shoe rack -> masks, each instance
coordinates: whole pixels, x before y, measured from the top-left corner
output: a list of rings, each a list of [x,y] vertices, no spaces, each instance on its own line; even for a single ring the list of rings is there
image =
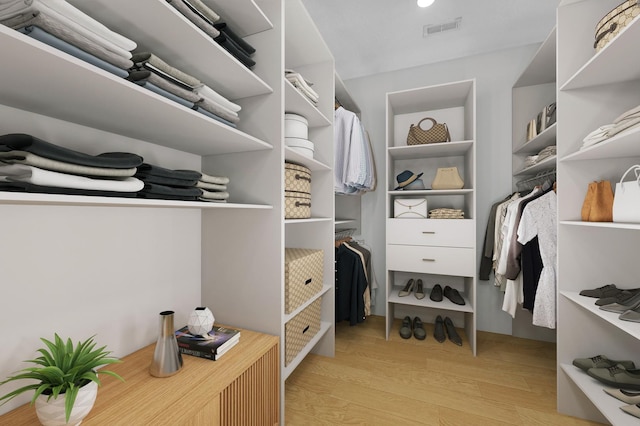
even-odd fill
[[[617,116],[640,103],[637,93],[640,86],[640,59],[634,53],[640,45],[640,23],[636,17],[617,36],[598,52],[593,47],[594,29],[601,18],[619,4],[620,0],[586,0],[574,2],[564,2],[559,6],[557,18],[558,32],[558,113],[562,118],[557,127],[558,151],[558,289],[557,312],[558,412],[612,425],[639,425],[640,420],[620,410],[624,403],[603,392],[603,385],[572,365],[573,359],[604,355],[615,360],[631,360],[640,364],[640,330],[638,323],[622,321],[618,314],[601,310],[594,304],[594,299],[578,295],[581,290],[596,288],[613,283],[619,288],[637,288],[640,271],[637,252],[640,235],[640,224],[607,222],[581,222],[581,207],[590,181],[609,180],[614,187],[629,166],[640,163],[639,130],[635,129],[581,150],[583,138],[598,127],[612,122]]]
[[[434,323],[437,316],[449,317],[458,328],[463,327],[472,353],[476,354],[476,150],[475,79],[455,82],[390,93],[386,94],[386,141],[387,145],[386,174],[387,195],[386,200],[386,338],[399,331],[393,328],[394,319],[406,316],[419,316],[424,323]],[[464,181],[464,189],[446,190],[397,190],[396,176],[405,170],[423,174],[421,178],[428,189],[439,167],[456,167]],[[464,219],[422,219],[394,218],[394,199],[407,197],[427,199],[428,210],[439,208],[451,208],[464,210]],[[432,117],[439,123],[447,123],[451,136],[452,142],[408,146],[406,142],[409,125],[418,123],[424,117]],[[437,284],[457,290],[465,301],[464,305],[455,304],[445,297],[439,303],[430,299],[430,293]],[[425,298],[417,299],[415,289],[406,296],[399,295],[410,279],[423,281]]]

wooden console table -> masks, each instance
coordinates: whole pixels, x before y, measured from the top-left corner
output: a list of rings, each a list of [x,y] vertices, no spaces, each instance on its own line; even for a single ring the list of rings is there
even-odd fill
[[[166,378],[155,378],[148,373],[156,343],[122,358],[122,364],[109,365],[109,369],[121,375],[125,383],[106,375],[102,377],[96,402],[91,412],[81,424],[90,425],[172,425],[206,426],[217,425],[277,425],[279,421],[279,337],[243,330],[240,342],[217,361],[183,355],[184,366],[177,374]],[[0,425],[30,426],[39,424],[34,407],[26,404],[0,417]]]

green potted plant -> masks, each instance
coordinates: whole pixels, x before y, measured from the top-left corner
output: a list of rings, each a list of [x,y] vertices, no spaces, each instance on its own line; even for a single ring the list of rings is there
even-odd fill
[[[42,355],[34,359],[25,361],[36,365],[20,370],[0,383],[0,386],[18,380],[31,379],[35,382],[14,390],[0,397],[0,405],[25,392],[35,391],[30,404],[36,404],[36,412],[41,423],[46,426],[51,420],[46,419],[54,410],[52,406],[59,406],[60,412],[52,415],[59,418],[56,421],[58,425],[63,414],[66,423],[77,424],[87,415],[93,406],[100,381],[97,375],[104,374],[113,376],[123,381],[125,380],[114,372],[98,368],[102,366],[121,362],[120,360],[109,356],[111,352],[105,350],[106,346],[95,348],[94,336],[74,346],[70,338],[65,342],[55,333],[54,342],[41,338],[46,347],[36,350]]]

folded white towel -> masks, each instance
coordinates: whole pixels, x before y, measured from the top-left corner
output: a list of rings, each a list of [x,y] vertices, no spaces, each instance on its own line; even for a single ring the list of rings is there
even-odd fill
[[[209,183],[224,185],[228,184],[230,180],[229,179],[228,177],[213,176],[201,172],[202,177],[201,175],[200,181],[204,182]]]
[[[195,90],[199,95],[217,103],[231,112],[237,113],[241,110],[241,106],[234,103],[230,101],[224,97],[213,90],[213,89],[206,85],[199,86]]]
[[[204,189],[211,191],[226,191],[228,186],[224,185],[223,185],[199,181],[196,183],[196,187]]]

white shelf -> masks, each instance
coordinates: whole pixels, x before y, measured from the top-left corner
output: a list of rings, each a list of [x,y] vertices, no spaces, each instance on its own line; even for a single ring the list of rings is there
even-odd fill
[[[238,36],[244,37],[274,28],[273,25],[254,0],[235,0],[231,1],[225,0],[204,0],[204,3],[211,7],[221,18],[221,22],[225,22]]]
[[[471,194],[475,191],[472,189],[454,189],[450,190],[394,190],[388,191],[388,195],[401,195],[406,196],[425,195],[433,196],[450,195],[462,195]]]
[[[335,225],[340,225],[352,223],[356,222],[356,220],[354,219],[340,219],[336,218],[334,224]]]
[[[190,74],[208,85],[223,96],[232,100],[273,92],[272,88],[219,45],[215,41],[186,18],[166,1],[150,0],[136,0],[136,7],[131,7],[131,0],[98,0],[90,2],[79,0],[70,0],[74,6],[103,23],[113,30],[137,42],[138,46],[137,51],[150,51],[170,65]],[[246,0],[235,2],[224,2],[230,4],[249,5]],[[185,52],[195,52],[186,55]],[[247,9],[254,10],[255,6]],[[170,35],[166,30],[171,29]]]
[[[458,305],[453,303],[443,296],[443,300],[439,302],[432,301],[429,296],[432,289],[425,288],[425,297],[420,300],[415,297],[414,293],[404,297],[399,297],[398,292],[404,287],[400,286],[394,286],[391,291],[393,292],[388,296],[388,302],[401,305],[425,307],[460,312],[466,312],[470,313],[474,312],[473,308],[469,300],[464,293],[459,293],[465,301],[465,305]]]
[[[390,93],[388,97],[389,106],[395,115],[424,111],[464,106],[468,98],[473,87],[473,81],[468,80],[451,84],[447,83],[440,85],[431,86]]]
[[[556,156],[555,155],[548,157],[532,166],[522,169],[513,173],[514,176],[518,176],[529,175],[537,173],[541,171],[549,170],[555,168],[556,164]]]
[[[515,154],[535,155],[543,149],[548,146],[556,144],[557,130],[556,122],[534,138],[527,142],[522,143],[514,147],[513,152]]]
[[[286,30],[285,45],[285,68],[290,68],[295,69],[302,66],[326,62],[333,62],[333,57],[329,49],[306,9],[301,2],[285,1],[285,26]]]
[[[640,57],[629,50],[629,46],[635,44],[640,37],[640,17],[636,17],[631,23],[621,30],[619,34],[582,66],[559,90],[563,91],[640,79]]]
[[[636,339],[640,339],[640,323],[625,321],[619,319],[620,314],[601,310],[595,303],[595,299],[582,296],[580,296],[578,292],[561,291],[560,294],[594,315],[615,326],[616,328],[625,332]]]
[[[317,127],[328,126],[332,124],[332,120],[324,116],[315,105],[302,94],[285,78],[285,113],[294,113],[302,116],[307,119],[309,127]]]
[[[289,376],[298,366],[311,351],[316,344],[318,343],[331,328],[332,324],[329,322],[322,321],[320,327],[319,331],[311,340],[296,356],[288,365],[284,367],[282,374],[282,381],[286,380]]]
[[[285,219],[285,224],[305,224],[309,223],[320,222],[333,221],[333,218],[327,217],[309,217],[311,218],[299,219]]]
[[[10,192],[0,192],[0,204],[25,205],[59,205],[84,206],[139,207],[168,208],[211,209],[272,209],[273,207],[269,205],[250,204],[185,201],[132,198],[106,197],[73,195],[49,194]]]
[[[617,229],[640,230],[640,224],[628,223],[601,222],[574,221],[561,221],[560,225],[595,228],[612,229]]]
[[[452,157],[465,155],[470,152],[474,144],[473,140],[467,141],[458,141],[419,145],[395,146],[388,148],[388,152],[391,157],[396,160],[411,159],[419,157]]]
[[[3,83],[0,87],[0,104],[119,134],[198,155],[210,155],[271,149],[271,145],[241,131],[228,126],[78,59],[57,50],[6,27],[0,25],[0,51],[3,57],[21,57],[20,61],[5,61],[2,66]],[[56,71],[55,85],[51,80],[51,75],[42,69],[42,64]],[[84,90],[78,88],[90,88],[90,95]],[[38,95],[25,97],[25,93]]]
[[[307,157],[295,151],[288,147],[285,147],[285,161],[291,162],[303,165],[307,167],[312,171],[327,171],[332,170],[330,166],[317,160]]]
[[[554,28],[539,48],[534,57],[525,70],[520,76],[513,87],[515,88],[552,83],[556,81],[555,75],[556,61],[556,28]]]
[[[640,136],[640,127],[620,133],[614,136],[609,139],[568,155],[559,160],[563,162],[568,161],[576,161],[593,160],[615,158],[638,157],[640,153],[638,149],[638,139]]]
[[[561,364],[561,370],[570,378],[573,383],[581,389],[581,390],[612,425],[636,425],[640,424],[640,419],[630,415],[621,410],[620,407],[627,405],[623,402],[605,393],[603,389],[610,387],[589,376],[583,371],[572,365],[566,364]]]

